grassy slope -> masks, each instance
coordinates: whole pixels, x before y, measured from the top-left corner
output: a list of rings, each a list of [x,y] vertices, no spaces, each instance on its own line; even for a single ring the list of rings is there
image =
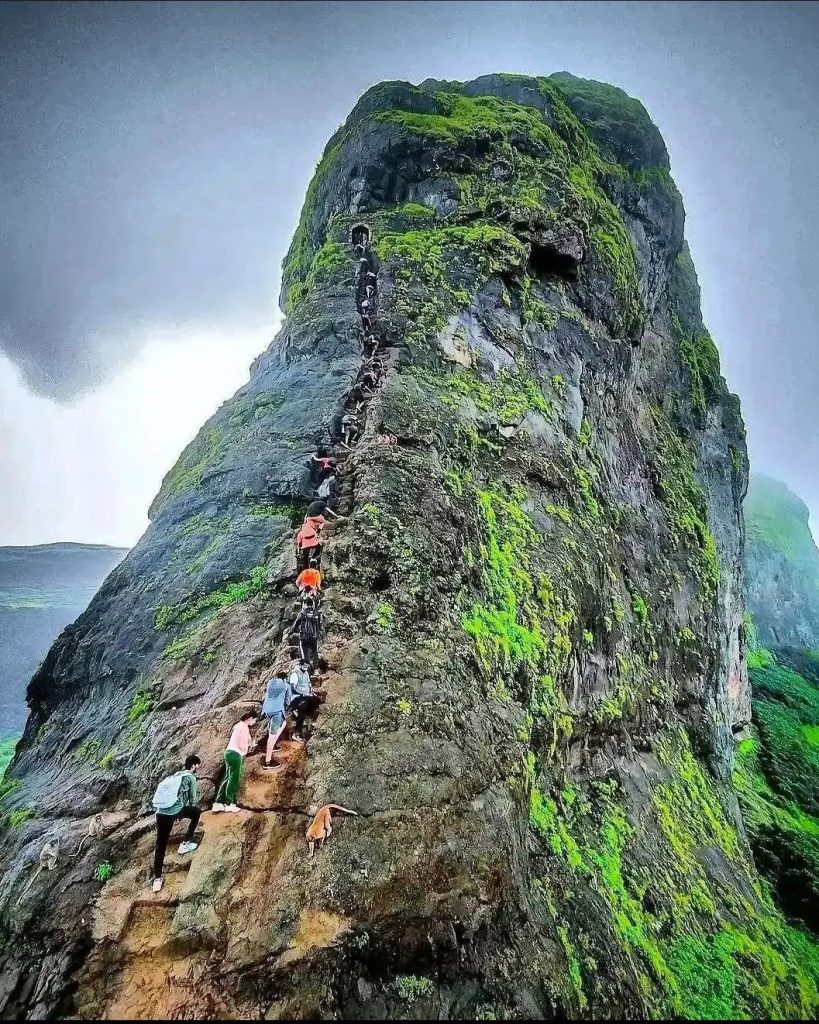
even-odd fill
[[[752,652],[749,658],[754,695],[753,708],[756,735],[740,743],[735,778],[758,867],[771,884],[783,912],[819,935],[819,712],[819,651],[784,649],[773,655],[763,649]]]

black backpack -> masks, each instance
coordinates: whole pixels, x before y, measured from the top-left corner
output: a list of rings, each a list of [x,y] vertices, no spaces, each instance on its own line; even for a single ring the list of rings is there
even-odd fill
[[[319,635],[319,623],[317,614],[311,610],[307,610],[302,613],[302,619],[300,632],[302,637],[309,640],[317,640]]]

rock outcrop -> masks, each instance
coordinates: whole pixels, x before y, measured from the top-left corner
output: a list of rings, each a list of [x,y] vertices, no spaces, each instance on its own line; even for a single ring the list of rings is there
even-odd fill
[[[330,142],[307,192],[302,218],[283,269],[284,326],[243,389],[211,419],[163,483],[145,536],[51,653],[29,688],[30,716],[1,809],[18,824],[2,832],[2,1000],[5,1016],[457,1018],[800,1016],[816,1012],[817,949],[778,917],[755,872],[730,779],[735,734],[749,722],[749,696],[740,640],[744,590],[741,506],[748,475],[739,401],[726,391],[716,350],[701,320],[696,276],[683,240],[683,210],[662,140],[641,105],[613,87],[573,79],[490,75],[472,82],[384,83],[368,91]],[[206,799],[218,779],[225,737],[243,709],[257,704],[295,611],[292,533],[312,492],[311,453],[332,444],[344,460],[340,513],[324,547],[322,673],[326,699],[306,748],[285,747],[279,772],[262,776],[257,755],[250,757],[237,815],[204,815],[203,843],[191,859],[175,862],[162,894],[147,889],[152,823],[147,807],[155,782],[191,751],[203,756]],[[362,280],[351,238],[365,225],[377,282],[375,332],[390,358],[349,455],[338,446],[344,404],[362,363]],[[356,809],[313,862],[305,858],[304,832],[312,808],[328,801]],[[45,841],[62,839],[57,868],[33,877]]]
[[[30,547],[0,547],[0,737],[18,735],[22,730],[26,717],[25,690],[31,676],[64,626],[71,622],[85,609],[109,571],[125,556],[128,550],[99,545],[57,543]]]
[[[804,502],[780,481],[755,473],[751,477],[744,508],[747,535],[746,560],[748,610],[751,614],[760,644],[765,647],[791,646],[798,647],[819,647],[819,554],[809,526],[809,512]]]

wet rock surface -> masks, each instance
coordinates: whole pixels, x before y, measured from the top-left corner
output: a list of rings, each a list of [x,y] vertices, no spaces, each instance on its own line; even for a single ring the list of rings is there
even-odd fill
[[[788,931],[758,883],[730,781],[734,734],[748,722],[749,702],[740,638],[743,604],[741,503],[748,475],[742,420],[700,316],[696,277],[682,239],[683,213],[661,138],[640,105],[617,90],[561,75],[553,79],[500,75],[467,83],[384,83],[369,90],[327,146],[283,270],[284,326],[242,390],[209,421],[163,483],[147,534],[54,648],[29,688],[30,718],[4,794],[1,1004],[7,1017],[501,1018],[800,1015],[814,1012],[813,948]],[[324,702],[305,748],[286,746],[272,780],[251,756],[236,815],[204,815],[201,848],[173,866],[158,898],[147,888],[153,824],[146,807],[157,781],[191,751],[202,755],[205,802],[211,800],[229,730],[287,652],[284,634],[295,614],[293,532],[316,488],[310,454],[330,444],[343,462],[340,520],[329,526],[322,556],[324,629],[320,649]],[[346,450],[343,419],[373,331],[387,360]],[[356,809],[309,862],[303,830],[323,803]],[[65,852],[18,898],[49,838]],[[365,255],[353,243],[363,224],[370,236]]]

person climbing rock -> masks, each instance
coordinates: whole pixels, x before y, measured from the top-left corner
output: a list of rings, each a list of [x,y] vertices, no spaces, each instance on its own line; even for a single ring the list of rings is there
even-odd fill
[[[360,422],[359,417],[356,413],[348,412],[343,416],[341,421],[342,433],[342,444],[348,447],[352,444],[357,437],[360,429]]]
[[[334,474],[323,481],[319,489],[319,495],[326,503],[326,511],[330,514],[338,518],[336,511],[339,503],[339,482],[337,474]]]
[[[299,570],[307,568],[311,559],[320,562],[321,546],[320,531],[327,521],[320,515],[315,517],[306,517],[302,526],[295,535],[295,543],[297,550],[297,562]]]
[[[319,449],[317,453],[311,456],[313,463],[317,464],[318,471],[320,480],[330,473],[335,471],[336,465],[336,461],[334,457],[327,455],[323,449]]]
[[[317,592],[321,590],[322,576],[314,559],[308,563],[308,567],[300,572],[296,580],[296,586],[303,592]]]
[[[268,681],[262,708],[263,714],[267,720],[268,728],[268,734],[265,758],[262,768],[266,771],[272,770],[276,767],[272,762],[273,754],[277,742],[285,728],[287,710],[292,700],[292,690],[287,680],[282,673],[278,673]]]
[[[311,667],[315,664],[320,633],[320,612],[313,606],[307,605],[299,612],[290,633],[297,635],[299,640],[299,652],[302,660],[306,660]]]
[[[185,836],[177,851],[183,855],[193,853],[199,845],[192,841],[201,813],[199,808],[200,794],[197,777],[201,762],[199,756],[191,755],[184,761],[184,769],[164,778],[158,785],[152,801],[156,816],[157,833],[153,865],[153,892],[159,892],[163,884],[163,867],[168,844],[174,823],[182,819],[188,819],[189,825]]]
[[[306,833],[306,838],[309,849],[309,857],[313,858],[315,845],[317,842],[320,848],[332,832],[332,811],[357,816],[358,812],[333,804],[322,805],[316,814]]]
[[[235,803],[237,798],[242,775],[244,760],[252,744],[251,729],[257,720],[256,712],[246,712],[233,728],[228,745],[223,755],[225,767],[225,776],[219,788],[212,809],[214,813],[223,812],[237,812],[241,809]]]
[[[294,719],[294,731],[293,738],[300,743],[305,743],[303,731],[306,718],[312,714],[318,706],[320,702],[313,690],[309,663],[304,659],[295,664],[288,679],[293,698],[290,706]]]

